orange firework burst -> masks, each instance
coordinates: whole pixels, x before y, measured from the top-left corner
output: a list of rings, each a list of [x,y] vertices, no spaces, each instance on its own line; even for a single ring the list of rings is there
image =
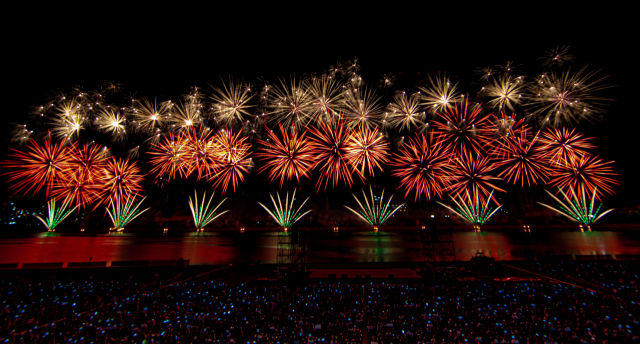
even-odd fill
[[[214,137],[214,145],[216,146],[219,163],[219,168],[215,173],[208,176],[208,180],[215,180],[214,187],[221,186],[224,194],[230,184],[235,191],[240,182],[244,181],[244,173],[248,173],[252,165],[251,157],[249,159],[249,150],[251,147],[250,143],[246,142],[247,138],[240,136],[240,132],[234,134],[232,129],[221,129]]]
[[[467,100],[462,104],[457,104],[453,109],[449,108],[437,114],[444,122],[435,122],[434,127],[440,131],[443,143],[452,147],[452,153],[456,156],[460,157],[471,153],[480,154],[484,151],[484,146],[487,146],[489,142],[488,131],[488,116],[481,116],[480,113],[482,109],[479,105],[470,105]]]
[[[498,158],[504,158],[508,152],[505,150],[508,144],[508,140],[514,136],[521,135],[523,131],[529,130],[529,126],[524,123],[524,119],[517,120],[515,113],[508,115],[502,112],[501,112],[499,117],[493,114],[491,116],[490,133],[492,137],[492,154]]]
[[[386,141],[381,133],[379,133],[378,128],[370,129],[367,126],[362,128],[356,128],[349,137],[346,147],[346,152],[345,157],[360,177],[364,180],[365,169],[367,169],[370,175],[374,177],[374,167],[383,171],[382,164],[389,162],[388,154],[389,145]]]
[[[187,141],[181,136],[170,134],[159,144],[153,144],[153,149],[148,153],[152,155],[149,162],[154,166],[151,170],[151,173],[155,173],[158,178],[162,178],[165,176],[169,181],[175,178],[177,172],[181,178],[188,176],[188,167],[186,153],[186,147]]]
[[[62,199],[77,206],[82,209],[95,202],[99,199],[102,191],[102,187],[88,178],[86,173],[76,173],[70,170],[66,170],[59,179],[57,179],[52,190],[51,195],[56,199]]]
[[[538,180],[546,180],[549,172],[550,172],[543,159],[545,153],[536,143],[538,138],[537,134],[532,140],[527,140],[527,130],[522,130],[519,135],[508,138],[505,143],[500,141],[500,144],[503,148],[504,155],[496,165],[498,167],[506,167],[502,172],[498,174],[498,177],[504,177],[506,181],[515,184],[519,181],[523,187],[526,179],[528,187],[532,183],[537,185]]]
[[[492,183],[492,181],[501,179],[488,174],[497,167],[490,163],[490,158],[482,156],[474,157],[466,155],[456,159],[453,169],[452,185],[447,190],[451,190],[454,194],[453,198],[460,196],[466,189],[471,191],[475,188],[481,191],[484,195],[488,196],[492,191],[487,189],[489,188],[504,192],[504,190],[499,188]]]
[[[183,149],[186,169],[186,177],[197,170],[198,180],[207,175],[212,175],[216,173],[220,163],[219,157],[220,153],[219,148],[214,142],[212,131],[208,128],[201,126],[197,131],[194,126],[191,130],[181,133],[181,137],[185,144]]]
[[[314,168],[315,162],[312,146],[308,144],[309,139],[305,136],[306,130],[300,135],[294,126],[288,133],[279,122],[279,126],[282,137],[282,140],[272,131],[266,128],[269,139],[268,141],[257,140],[258,143],[265,146],[256,153],[256,156],[261,158],[267,163],[258,170],[260,172],[269,170],[269,177],[270,183],[279,176],[281,188],[286,177],[288,181],[294,178],[299,182],[301,177],[310,177],[310,171]]]
[[[573,129],[570,130],[566,128],[559,129],[555,128],[546,129],[541,135],[540,142],[546,152],[545,157],[550,164],[566,164],[570,161],[579,159],[587,154],[587,149],[593,149],[597,147],[589,142],[590,138],[584,138],[583,135],[577,132]]]
[[[102,204],[108,204],[119,199],[127,199],[137,194],[142,191],[141,184],[143,180],[143,176],[140,169],[136,164],[125,159],[116,159],[112,157],[106,164],[102,171],[99,182],[102,193]]]
[[[597,186],[596,199],[601,200],[601,192],[608,194],[615,194],[612,185],[619,185],[621,182],[609,177],[620,175],[613,172],[612,162],[605,162],[595,156],[584,155],[577,159],[571,159],[566,163],[559,166],[551,174],[551,179],[548,183],[552,186],[556,186],[560,189],[568,188],[569,192],[585,190],[590,194],[594,193]],[[577,197],[582,197],[582,194],[578,194]]]
[[[432,195],[441,197],[444,190],[450,186],[450,180],[451,176],[449,160],[450,150],[448,146],[443,145],[438,141],[434,143],[433,134],[428,134],[428,139],[424,134],[420,134],[418,137],[409,139],[409,143],[400,149],[399,154],[394,154],[394,158],[389,165],[399,167],[391,174],[401,178],[400,187],[405,187],[405,199],[415,188],[415,199],[417,202],[423,194],[429,202]]]
[[[107,161],[108,149],[102,146],[90,143],[85,143],[81,146],[75,145],[69,149],[70,157],[68,172],[77,175],[79,179],[83,179],[88,183],[96,183],[101,175],[102,171],[106,167]]]
[[[318,128],[310,128],[310,132],[312,136],[311,141],[315,155],[318,159],[317,165],[321,172],[320,176],[316,185],[318,192],[321,185],[324,181],[324,190],[328,186],[330,179],[334,189],[342,178],[347,186],[351,186],[352,182],[351,170],[349,162],[345,156],[345,152],[348,144],[349,136],[343,120],[331,120],[329,121],[318,121]]]
[[[17,182],[9,187],[16,190],[17,193],[26,188],[23,194],[27,194],[32,188],[34,194],[38,193],[44,185],[46,188],[46,193],[49,194],[56,180],[59,179],[61,173],[69,167],[69,147],[64,146],[64,141],[59,143],[52,144],[49,135],[42,146],[34,140],[30,140],[26,151],[20,151],[13,149],[14,153],[8,155],[16,159],[2,162],[2,165],[15,170],[4,174],[9,176],[8,180],[10,183]]]

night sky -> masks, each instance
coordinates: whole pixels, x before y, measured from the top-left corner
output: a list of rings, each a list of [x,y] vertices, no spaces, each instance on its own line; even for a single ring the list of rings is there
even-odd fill
[[[622,174],[617,196],[607,197],[607,206],[635,206],[639,204],[640,185],[637,172],[639,115],[631,96],[636,95],[637,65],[634,53],[637,37],[628,9],[600,8],[538,8],[544,4],[528,3],[533,8],[513,8],[499,11],[491,8],[469,9],[454,5],[446,9],[410,6],[394,8],[344,8],[321,3],[309,8],[264,6],[256,7],[247,3],[238,3],[232,7],[188,8],[156,7],[152,8],[102,7],[76,9],[66,8],[38,9],[39,14],[28,19],[30,29],[21,34],[27,46],[19,51],[27,103],[15,113],[4,113],[4,122],[27,122],[14,119],[27,116],[27,107],[39,104],[55,89],[68,90],[76,84],[91,89],[109,80],[123,84],[125,89],[150,98],[176,99],[193,85],[209,89],[207,83],[217,84],[228,75],[255,82],[261,76],[273,81],[280,77],[323,71],[330,65],[357,57],[364,80],[372,85],[384,72],[398,75],[399,87],[409,88],[421,80],[424,74],[445,71],[460,83],[462,92],[475,93],[474,68],[515,61],[526,74],[532,75],[541,70],[538,56],[559,45],[570,45],[575,68],[588,64],[590,69],[601,69],[600,76],[610,75],[605,83],[615,87],[601,94],[611,98],[605,120],[598,123],[581,122],[578,129],[596,138],[597,153],[606,160],[615,160],[615,171]]]

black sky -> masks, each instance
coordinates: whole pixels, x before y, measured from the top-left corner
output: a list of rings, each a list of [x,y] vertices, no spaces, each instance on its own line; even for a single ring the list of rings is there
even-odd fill
[[[53,91],[79,85],[92,89],[108,80],[124,84],[125,89],[149,97],[175,98],[192,86],[204,87],[230,75],[252,81],[261,76],[271,79],[325,70],[329,65],[357,57],[363,68],[363,75],[371,80],[385,73],[408,75],[441,70],[460,78],[468,84],[474,81],[473,70],[477,67],[515,61],[537,71],[539,62],[535,59],[557,45],[570,45],[578,66],[589,64],[591,69],[602,69],[601,75],[609,75],[606,84],[617,86],[606,94],[612,98],[605,121],[596,124],[582,123],[579,129],[595,136],[602,158],[616,161],[616,171],[622,174],[623,183],[612,203],[629,206],[639,204],[640,184],[637,180],[638,141],[637,130],[640,120],[633,98],[637,93],[637,64],[636,59],[637,31],[629,9],[617,8],[607,4],[592,8],[539,3],[511,4],[510,8],[497,7],[467,8],[461,3],[438,8],[424,1],[420,6],[389,3],[377,9],[370,4],[352,8],[324,3],[282,6],[266,4],[257,7],[249,3],[239,2],[208,7],[149,6],[144,8],[116,7],[104,4],[90,8],[41,8],[23,24],[30,29],[20,32],[22,49],[17,49],[17,65],[21,66],[21,84],[26,84],[27,106],[39,104]],[[4,122],[13,122],[28,114],[24,106],[13,113],[4,113]]]

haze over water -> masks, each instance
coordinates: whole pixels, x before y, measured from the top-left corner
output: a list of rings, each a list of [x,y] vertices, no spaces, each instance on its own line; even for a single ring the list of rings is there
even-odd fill
[[[263,263],[277,263],[278,235],[274,232],[221,233],[211,232],[202,234],[186,233],[180,235],[152,236],[148,234],[124,233],[89,235],[80,235],[49,233],[39,233],[28,237],[0,239],[0,264],[14,263],[76,262],[93,261],[168,260],[181,258],[190,260],[190,264],[226,264],[238,262],[259,260]],[[453,237],[455,252],[457,260],[467,261],[480,250],[500,260],[520,260],[532,255],[569,255],[640,254],[640,233],[632,231],[622,232],[538,232],[533,233],[513,232],[454,232]],[[369,231],[332,233],[324,231],[306,237],[307,263],[389,262],[423,262],[422,247],[418,232],[381,232],[377,234]]]

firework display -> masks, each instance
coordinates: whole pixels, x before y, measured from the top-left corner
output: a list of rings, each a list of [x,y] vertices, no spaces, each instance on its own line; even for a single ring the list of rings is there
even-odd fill
[[[227,210],[223,211],[219,213],[216,213],[217,209],[226,201],[226,198],[221,201],[216,207],[210,207],[214,195],[213,193],[208,201],[206,199],[206,191],[203,195],[201,201],[198,201],[197,191],[194,191],[194,199],[189,198],[189,205],[197,231],[203,231],[204,227],[220,216],[229,211]]]
[[[421,135],[415,138],[411,138],[406,146],[402,147],[391,163],[391,165],[397,167],[392,174],[401,178],[400,185],[406,189],[405,198],[414,190],[416,202],[421,196],[425,196],[428,201],[434,196],[441,197],[443,193],[451,184],[452,180],[450,150],[448,146],[443,145],[441,141],[435,141],[432,135]]]
[[[482,225],[502,207],[501,205],[494,209],[490,205],[493,194],[493,190],[486,199],[481,196],[479,190],[474,187],[470,194],[469,190],[465,190],[465,193],[452,198],[452,200],[458,208],[455,209],[441,202],[437,202],[474,226],[474,229],[479,230]]]
[[[343,185],[348,188],[380,178],[404,191],[405,199],[412,195],[415,202],[436,200],[451,196],[463,215],[477,226],[495,212],[486,213],[494,191],[505,192],[513,185],[525,189],[547,184],[558,189],[558,193],[580,198],[586,193],[600,200],[615,193],[614,186],[619,185],[612,163],[592,153],[598,148],[572,125],[602,113],[607,99],[598,93],[607,87],[602,78],[584,68],[572,68],[573,57],[565,47],[560,47],[545,54],[543,72],[532,77],[520,73],[521,66],[510,62],[504,65],[479,68],[476,95],[462,94],[460,82],[443,73],[430,74],[419,84],[393,90],[401,81],[398,76],[387,74],[370,85],[360,72],[358,61],[332,66],[324,73],[279,79],[275,84],[261,78],[254,84],[230,77],[208,90],[194,87],[184,95],[171,100],[138,98],[122,92],[121,85],[110,83],[93,92],[77,88],[33,109],[34,124],[18,124],[10,141],[25,147],[12,150],[2,163],[9,189],[20,195],[41,194],[82,210],[110,204],[112,220],[134,201],[138,194],[187,182],[206,183],[210,189],[219,189],[223,194],[238,192],[247,178],[264,178],[258,182],[277,183],[280,189],[312,179],[318,194]],[[301,215],[292,216],[288,198],[284,207],[278,203],[274,212],[268,211],[283,227],[290,227]],[[209,202],[190,200],[197,229],[209,223]],[[122,221],[113,221],[117,228],[123,227]]]
[[[257,203],[264,208],[269,214],[285,231],[292,227],[294,223],[307,214],[311,212],[311,210],[301,213],[302,208],[309,198],[305,199],[299,207],[295,208],[293,204],[295,197],[296,191],[295,189],[290,199],[287,191],[284,206],[282,203],[279,193],[276,193],[278,202],[275,201],[272,195],[270,195],[274,208],[271,210],[260,202]]]
[[[113,230],[120,231],[124,230],[125,226],[150,208],[147,208],[143,210],[138,210],[139,207],[146,197],[142,199],[138,202],[136,199],[138,195],[133,195],[125,198],[118,198],[111,202],[109,207],[107,208],[107,212],[113,223]]]
[[[47,203],[48,209],[48,215],[44,219],[38,215],[34,216],[44,224],[48,231],[55,231],[55,228],[67,217],[79,206],[71,209],[68,209],[70,199],[65,200],[61,206],[56,208],[56,202],[54,197]]]
[[[309,140],[306,136],[306,131],[299,134],[297,130],[293,127],[289,133],[280,123],[279,126],[282,140],[272,131],[267,131],[269,141],[256,140],[258,143],[264,145],[254,156],[264,159],[265,163],[258,172],[269,171],[269,178],[271,182],[279,176],[281,188],[285,180],[292,180],[294,177],[299,182],[301,177],[309,178],[311,170],[315,166],[316,159],[314,155],[312,146],[308,144]]]
[[[394,207],[390,206],[390,204],[393,198],[393,194],[389,199],[385,205],[384,200],[384,189],[379,197],[374,196],[371,186],[370,187],[369,199],[367,196],[364,189],[362,190],[363,196],[363,203],[354,195],[353,196],[361,210],[357,211],[347,206],[344,206],[358,216],[373,226],[375,230],[404,205],[403,203]]]
[[[601,213],[600,212],[602,205],[602,203],[595,207],[597,188],[594,188],[593,192],[590,198],[587,198],[586,191],[578,192],[571,192],[569,197],[564,191],[559,190],[566,202],[563,202],[550,192],[545,190],[558,204],[558,208],[539,202],[538,203],[545,207],[550,209],[574,221],[584,225],[591,225],[610,212],[615,209],[610,209]]]

